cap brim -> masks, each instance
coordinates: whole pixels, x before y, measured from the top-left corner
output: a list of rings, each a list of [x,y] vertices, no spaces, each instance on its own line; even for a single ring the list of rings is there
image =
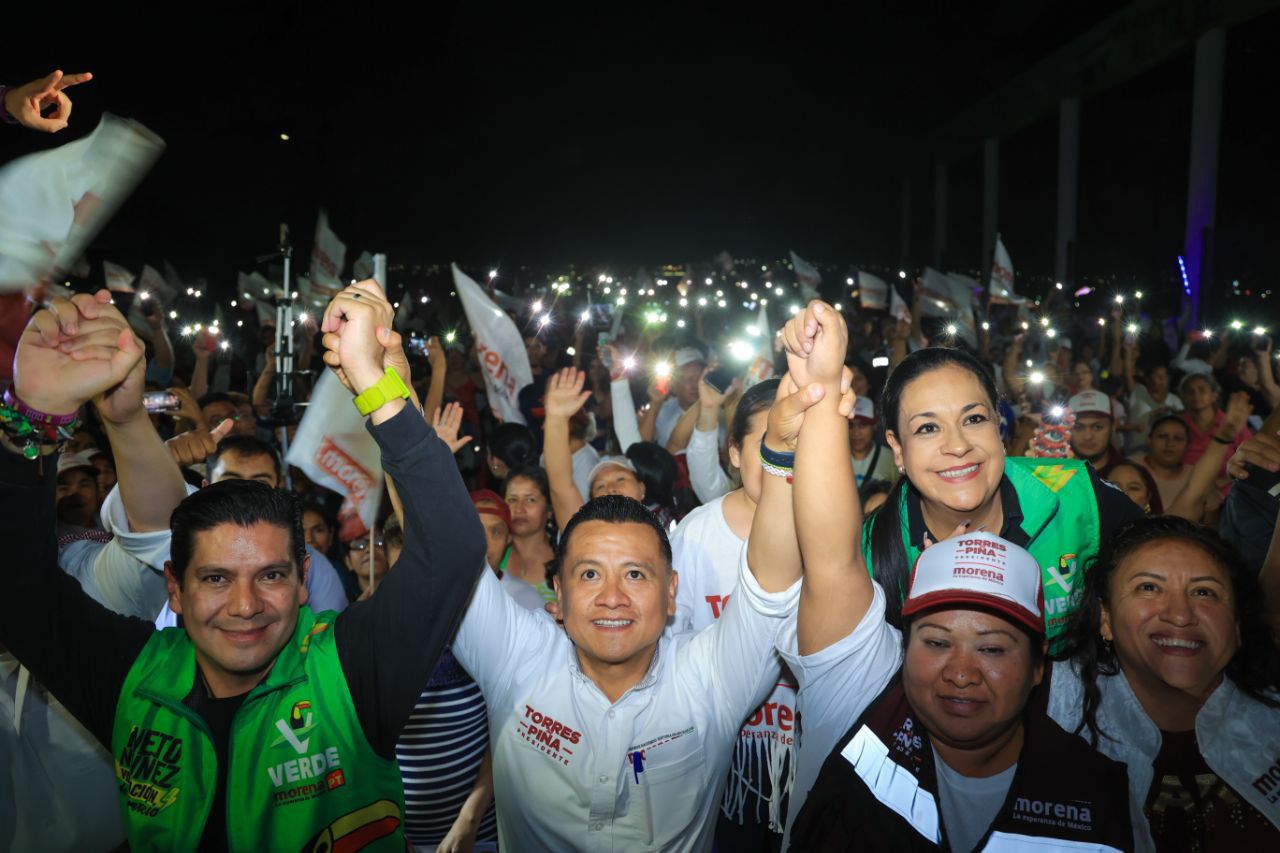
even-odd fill
[[[1037,636],[1043,636],[1046,632],[1044,619],[1037,616],[1025,608],[1006,598],[968,591],[947,589],[934,591],[920,596],[908,599],[904,604],[901,612],[904,617],[915,615],[924,611],[950,607],[965,609],[962,605],[970,605],[993,611],[1008,618]]]

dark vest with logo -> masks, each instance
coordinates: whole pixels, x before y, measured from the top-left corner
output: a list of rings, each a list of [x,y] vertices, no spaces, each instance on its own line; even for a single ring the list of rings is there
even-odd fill
[[[791,851],[934,851],[948,844],[941,813],[933,751],[927,732],[909,707],[899,674],[856,722],[827,759],[791,830]],[[1031,702],[1026,713],[1024,742],[1006,800],[975,849],[989,851],[1033,849],[1042,853],[1057,850],[1134,850],[1125,766],[1107,758],[1058,726]]]

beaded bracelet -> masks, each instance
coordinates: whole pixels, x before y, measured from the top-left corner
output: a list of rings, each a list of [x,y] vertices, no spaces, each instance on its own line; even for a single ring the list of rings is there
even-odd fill
[[[78,420],[74,418],[69,423],[57,425],[49,424],[34,425],[20,410],[7,404],[7,396],[6,403],[0,403],[0,428],[16,445],[20,446],[24,457],[29,460],[35,460],[40,454],[40,446],[60,445],[71,439],[74,430],[78,425]]]
[[[69,427],[78,420],[78,411],[67,415],[52,415],[39,411],[24,404],[13,392],[11,387],[3,392],[3,404],[18,413],[34,426],[40,426]]]

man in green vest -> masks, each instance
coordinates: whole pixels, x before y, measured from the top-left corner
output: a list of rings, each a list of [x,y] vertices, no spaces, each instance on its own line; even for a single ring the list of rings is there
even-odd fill
[[[183,616],[184,627],[155,632],[149,622],[112,614],[86,596],[56,565],[52,488],[57,434],[42,429],[92,399],[105,400],[120,417],[142,417],[142,349],[105,293],[57,301],[33,317],[17,349],[14,395],[5,401],[0,474],[6,500],[5,539],[11,546],[0,603],[0,639],[113,754],[130,847],[136,850],[403,850],[403,797],[394,744],[454,626],[453,620],[424,618],[428,613],[461,613],[484,561],[484,535],[449,451],[416,411],[398,335],[391,331],[392,310],[377,285],[366,280],[336,296],[325,315],[325,360],[352,391],[399,489],[433,508],[428,517],[406,518],[405,552],[384,593],[339,613],[314,613],[306,604],[306,561],[298,507],[292,496],[257,482],[218,483],[187,498],[173,513],[171,559],[165,568],[172,609]],[[29,436],[43,457],[24,458]],[[36,430],[18,431],[19,418]]]

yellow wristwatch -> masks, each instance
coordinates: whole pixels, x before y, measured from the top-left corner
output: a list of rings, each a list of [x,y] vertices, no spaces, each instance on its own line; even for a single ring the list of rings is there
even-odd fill
[[[353,401],[357,409],[362,416],[367,416],[388,402],[395,399],[406,399],[410,397],[412,392],[404,383],[394,368],[388,367],[379,381],[355,397]]]

